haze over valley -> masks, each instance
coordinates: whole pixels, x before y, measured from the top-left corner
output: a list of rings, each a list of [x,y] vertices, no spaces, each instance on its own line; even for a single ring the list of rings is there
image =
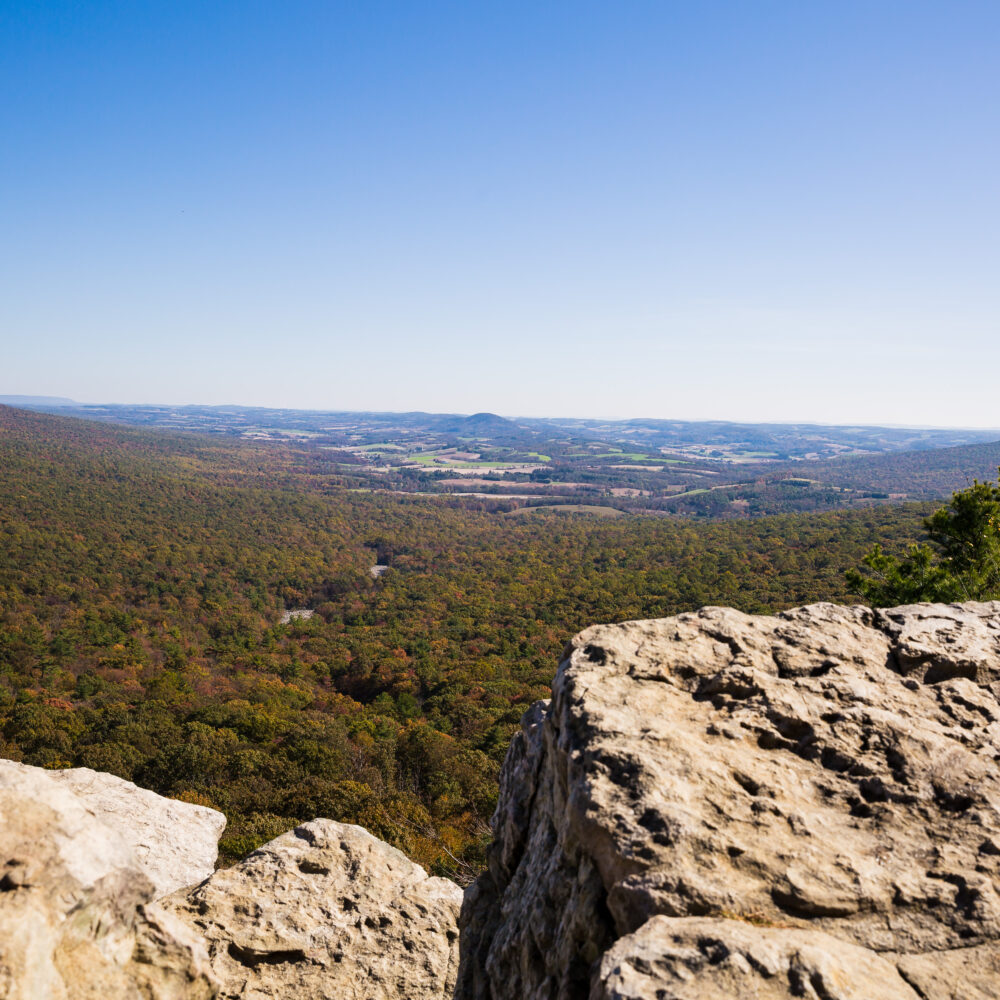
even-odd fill
[[[85,405],[23,396],[33,408],[63,415],[177,432],[208,434],[282,449],[299,473],[347,489],[447,497],[466,502],[489,500],[497,510],[529,514],[538,509],[606,516],[688,516],[721,518],[869,506],[876,503],[939,499],[977,479],[991,479],[1000,463],[1000,431],[980,430],[712,422],[501,417],[495,414],[365,413],[222,406]]]

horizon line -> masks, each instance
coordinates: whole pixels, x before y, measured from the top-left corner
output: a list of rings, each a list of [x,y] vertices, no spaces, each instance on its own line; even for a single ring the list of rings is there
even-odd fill
[[[722,424],[734,426],[750,426],[854,428],[905,430],[994,432],[1000,434],[1000,427],[984,425],[980,426],[865,422],[837,422],[809,419],[755,420],[751,419],[699,418],[637,416],[561,416],[530,414],[504,414],[483,410],[472,414],[455,411],[414,409],[386,410],[334,409],[267,405],[250,403],[182,403],[160,402],[85,402],[62,396],[49,396],[42,394],[12,393],[0,395],[0,404],[20,408],[48,405],[56,409],[115,407],[152,407],[222,409],[246,409],[298,413],[364,415],[391,415],[424,414],[431,416],[450,416],[467,417],[479,414],[500,417],[507,420],[582,421],[615,423],[648,422],[686,424]],[[14,399],[37,402],[10,403],[5,401]]]

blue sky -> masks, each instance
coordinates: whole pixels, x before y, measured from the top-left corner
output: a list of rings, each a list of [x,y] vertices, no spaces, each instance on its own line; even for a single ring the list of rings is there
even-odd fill
[[[727,2],[234,2],[4,2],[0,23],[0,393],[60,394],[85,401],[239,403],[301,407],[582,415],[1000,426],[1000,69],[1000,4],[989,2],[734,0]]]

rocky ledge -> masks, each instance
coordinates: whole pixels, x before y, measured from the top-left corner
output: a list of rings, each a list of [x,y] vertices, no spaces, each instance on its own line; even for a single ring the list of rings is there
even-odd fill
[[[706,1000],[739,997],[855,1000],[995,1000],[1000,986],[1000,603],[872,609],[817,605],[763,618],[714,607],[668,619],[589,628],[568,644],[550,700],[529,710],[505,760],[488,870],[466,893],[462,914],[459,1000],[551,998]]]
[[[452,996],[458,964],[457,920],[462,891],[448,880],[428,877],[424,870],[359,827],[323,820],[307,823],[264,846],[231,869],[214,871],[218,840],[226,821],[219,812],[160,797],[115,777],[83,769],[49,771],[0,760],[0,996],[6,1000],[267,1000],[294,997],[298,1000],[442,1000]]]
[[[264,846],[231,869],[222,870],[190,890],[170,896],[160,905],[196,933],[208,949],[210,969],[221,985],[220,998],[267,1000],[335,998],[339,1000],[439,1000],[452,997],[458,966],[457,919],[462,897],[461,889],[446,879],[428,876],[422,868],[360,827],[322,819],[304,824]]]
[[[12,1000],[279,1000],[447,1000],[734,1000],[994,1000],[1000,992],[1000,602],[949,606],[921,605],[881,611],[817,605],[763,618],[715,607],[670,619],[590,628],[570,642],[553,685],[553,697],[528,711],[504,763],[488,869],[464,895],[358,827],[317,819],[279,837],[230,869],[213,871],[223,816],[211,810],[162,798],[114,777],[82,769],[52,772],[0,760],[0,996]]]

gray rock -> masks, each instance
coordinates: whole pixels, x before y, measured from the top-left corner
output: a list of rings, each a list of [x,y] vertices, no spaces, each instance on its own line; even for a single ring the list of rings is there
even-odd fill
[[[204,1000],[216,996],[253,998],[450,998],[458,963],[457,920],[462,891],[446,879],[432,878],[402,855],[360,828],[322,820],[307,824],[256,851],[235,868],[212,874],[216,840],[225,820],[214,811],[169,800],[108,775],[87,770],[49,771],[0,760],[0,996],[14,1000],[120,1000]],[[163,887],[186,887],[160,900]]]
[[[201,885],[163,900],[162,905],[206,942],[214,974],[222,984],[221,997],[254,1000],[273,998],[356,1000],[441,1000],[452,996],[458,964],[457,919],[462,897],[461,889],[446,879],[432,877],[398,851],[356,826],[316,819],[258,849],[233,868],[219,871]]]
[[[977,981],[1000,996],[994,965],[1000,936],[1000,603],[898,608],[886,611],[818,605],[764,618],[713,607],[672,619],[588,628],[570,643],[553,686],[553,700],[529,711],[505,762],[487,873],[468,891],[463,907],[459,998],[628,996],[628,955],[643,955],[653,982],[689,977],[690,989],[662,996],[807,996],[789,978],[793,955],[821,940],[834,965],[813,964],[821,980],[837,981],[823,997],[979,997]],[[734,956],[786,939],[774,976],[753,975],[732,994],[711,962],[676,957],[710,930]],[[977,959],[962,980],[957,956]],[[872,992],[871,976],[883,976],[884,993]]]

